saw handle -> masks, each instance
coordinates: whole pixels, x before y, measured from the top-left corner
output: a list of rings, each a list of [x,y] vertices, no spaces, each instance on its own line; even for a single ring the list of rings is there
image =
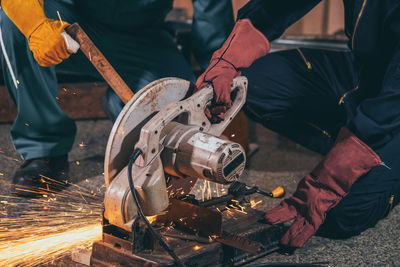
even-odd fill
[[[89,37],[83,30],[78,23],[74,23],[66,28],[65,30],[75,41],[79,43],[81,50],[109,85],[125,104],[132,98],[134,94],[132,91],[123,80],[115,70],[109,62],[95,45]]]
[[[239,112],[243,106],[246,100],[247,90],[247,82],[248,84],[247,78],[241,76],[233,79],[231,87],[231,92],[237,90],[233,101],[232,102],[232,106],[227,111],[224,116],[224,120],[220,122],[215,124],[211,124],[210,128],[209,133],[218,136],[220,136],[233,119]],[[209,99],[210,102],[214,96],[212,85],[208,85],[207,88],[208,90],[212,90],[212,98]]]

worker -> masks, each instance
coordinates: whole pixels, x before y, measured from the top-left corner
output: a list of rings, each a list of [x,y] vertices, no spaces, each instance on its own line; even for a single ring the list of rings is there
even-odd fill
[[[25,161],[13,176],[13,192],[20,195],[29,196],[40,194],[47,188],[40,177],[49,177],[57,181],[66,180],[68,173],[68,154],[73,144],[76,128],[74,121],[66,116],[57,104],[57,86],[56,69],[101,78],[89,61],[79,52],[71,56],[73,51],[65,41],[62,34],[69,23],[78,22],[84,30],[121,76],[130,88],[135,92],[156,79],[173,76],[192,81],[196,80],[191,68],[173,41],[173,36],[166,30],[164,21],[167,13],[172,9],[173,0],[114,1],[64,0],[1,0],[0,22],[2,49],[1,64],[3,68],[5,84],[19,111],[11,130],[13,145]],[[233,27],[234,21],[231,1],[193,0],[194,14],[192,27],[193,41],[193,49],[201,65],[207,65],[213,51],[221,45]],[[112,90],[108,90],[104,101],[110,116],[115,120],[124,104]]]
[[[238,12],[238,19],[232,32],[222,47],[213,54],[209,67],[199,78],[196,85],[200,88],[207,84],[213,84],[215,93],[214,103],[206,114],[214,118],[223,118],[224,111],[231,106],[230,85],[233,78],[241,74],[248,78],[248,91],[246,109],[248,115],[264,125],[324,155],[324,159],[307,175],[299,183],[293,195],[265,214],[266,221],[272,225],[293,221],[281,240],[282,245],[295,248],[303,246],[310,237],[317,233],[325,236],[343,238],[356,235],[373,226],[399,202],[400,190],[400,1],[344,1],[346,32],[349,38],[350,52],[338,52],[313,49],[298,49],[269,53],[271,42],[280,36],[289,26],[311,10],[321,0],[279,0],[251,0]]]

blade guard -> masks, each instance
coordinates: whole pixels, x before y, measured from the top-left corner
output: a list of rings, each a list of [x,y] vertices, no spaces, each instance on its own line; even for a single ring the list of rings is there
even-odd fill
[[[213,98],[214,94],[212,86],[207,86],[190,97],[184,100],[172,103],[160,111],[142,127],[139,140],[135,147],[139,149],[144,153],[137,159],[132,169],[132,174],[134,182],[144,213],[148,216],[159,214],[168,207],[169,201],[163,167],[160,155],[163,148],[162,144],[163,140],[167,133],[167,126],[170,122],[175,121],[196,127],[198,127],[200,131],[217,136],[221,135],[224,130],[239,111],[245,103],[247,90],[247,79],[244,77],[236,77],[232,83],[232,91],[237,91],[231,107],[225,114],[225,119],[217,124],[211,124],[204,112],[207,105]],[[111,224],[118,226],[130,232],[133,219],[137,216],[137,211],[129,187],[127,175],[127,167],[124,168],[113,180],[107,189],[105,200],[105,216]],[[185,121],[179,120],[181,114],[186,114]]]

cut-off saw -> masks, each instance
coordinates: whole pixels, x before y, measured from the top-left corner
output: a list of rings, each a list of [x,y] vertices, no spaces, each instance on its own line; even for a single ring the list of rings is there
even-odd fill
[[[105,192],[103,220],[103,239],[93,245],[91,264],[98,266],[161,266],[186,265],[195,266],[228,265],[262,256],[276,249],[282,229],[268,226],[258,220],[262,217],[259,211],[250,209],[237,216],[234,224],[218,207],[225,207],[239,203],[247,195],[257,192],[246,187],[242,190],[230,190],[226,196],[206,201],[199,201],[189,194],[198,178],[222,184],[235,182],[242,175],[246,162],[246,153],[240,144],[219,137],[246,102],[247,80],[244,76],[235,78],[232,83],[232,107],[226,112],[224,121],[214,124],[210,123],[204,112],[213,99],[214,95],[212,86],[207,86],[194,93],[194,87],[190,82],[177,78],[166,78],[154,81],[133,95],[129,88],[77,24],[73,24],[66,29],[67,33],[80,44],[81,49],[110,85],[126,104],[114,124],[107,145],[104,164]]]

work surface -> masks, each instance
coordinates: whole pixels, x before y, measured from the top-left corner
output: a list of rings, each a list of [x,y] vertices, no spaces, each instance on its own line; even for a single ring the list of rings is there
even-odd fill
[[[367,230],[359,236],[344,240],[332,240],[314,236],[303,248],[299,249],[291,256],[282,255],[274,253],[253,263],[254,264],[283,262],[290,263],[324,262],[328,266],[400,266],[400,210],[397,206],[388,217],[380,222],[375,228]],[[252,139],[256,139],[261,149],[251,159],[243,181],[250,185],[254,184],[267,191],[272,189],[279,185],[283,185],[289,196],[295,190],[297,182],[320,160],[321,156],[307,150],[265,129],[259,125],[252,125],[251,130]],[[77,121],[78,129],[78,134],[72,151],[69,156],[71,170],[70,174],[72,182],[82,187],[88,187],[92,189],[101,188],[103,184],[102,176],[104,152],[109,132],[112,125],[110,121],[106,120],[91,121]],[[18,156],[14,151],[9,136],[10,124],[0,124],[0,167],[1,179],[10,180],[13,172],[21,162],[17,162]],[[262,200],[256,209],[264,210],[276,206],[281,200],[258,196],[253,199],[257,201]],[[83,266],[72,262],[70,257],[67,256],[59,260],[44,266]],[[5,196],[9,195],[9,187],[3,183],[0,189],[1,201],[6,201]],[[198,190],[203,186],[199,182],[194,190]],[[21,211],[28,210],[26,206],[20,206]]]

